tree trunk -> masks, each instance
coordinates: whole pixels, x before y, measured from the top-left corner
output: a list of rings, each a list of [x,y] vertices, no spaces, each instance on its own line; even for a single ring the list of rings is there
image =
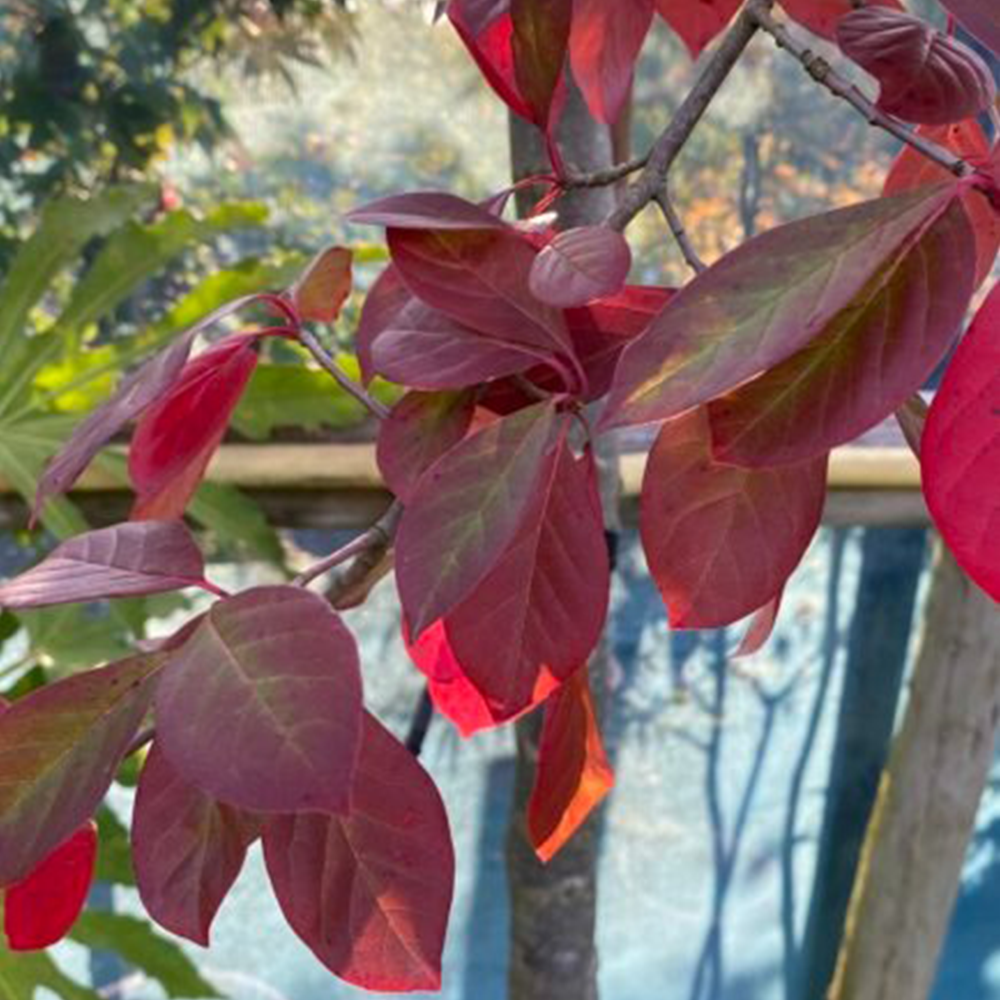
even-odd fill
[[[1000,709],[1000,610],[964,576],[948,553],[942,550],[935,566],[922,640],[904,720],[882,779],[857,874],[835,978],[827,1000],[926,1000],[934,982],[939,955],[948,927],[977,810],[991,764]]]
[[[537,711],[517,725],[517,757],[514,799],[507,843],[507,860],[511,913],[511,947],[509,969],[509,1000],[596,1000],[598,995],[595,938],[596,897],[597,825],[593,816],[553,860],[544,866],[535,855],[527,836],[526,813],[534,778],[542,714]],[[599,169],[613,163],[611,130],[592,119],[573,85],[559,129],[559,146],[567,164],[581,171]],[[541,136],[533,126],[511,117],[511,156],[514,179],[550,170]],[[558,204],[560,228],[602,221],[614,205],[615,193],[607,188],[575,192]],[[598,457],[608,531],[618,531],[618,491],[616,454],[604,450]],[[602,648],[592,660],[590,669],[596,704],[600,707],[606,649]],[[523,215],[538,193],[519,192],[518,205]]]

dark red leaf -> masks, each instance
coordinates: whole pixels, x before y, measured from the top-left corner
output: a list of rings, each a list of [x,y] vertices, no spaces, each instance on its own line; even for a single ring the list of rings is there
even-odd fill
[[[97,827],[93,821],[88,821],[37,866],[25,879],[10,886],[7,890],[3,905],[4,915],[4,929],[11,951],[30,951],[43,949],[55,944],[66,935],[83,909],[93,876],[98,846]]]
[[[955,353],[931,406],[921,446],[923,490],[933,519],[960,566],[996,601],[1000,601],[1000,393],[1000,285],[996,285],[991,292]]]
[[[420,476],[439,458],[465,437],[471,425],[475,408],[474,396],[471,392],[439,393],[410,392],[395,405],[388,419],[380,427],[377,451],[378,464],[386,483],[395,495],[405,501],[409,498]]]
[[[879,109],[908,121],[925,124],[947,124],[978,115],[992,107],[996,97],[996,87],[991,70],[972,49],[915,16],[885,7],[866,7],[849,12],[837,25],[837,41],[842,51],[876,78],[880,83]]]
[[[960,328],[973,292],[976,242],[961,202],[956,199],[949,210],[926,229],[891,273],[854,298],[847,309],[805,348],[754,380],[708,405],[715,456],[721,461],[753,466],[796,463],[825,453],[883,421],[919,389],[941,361]]]
[[[963,190],[962,201],[975,235],[977,252],[976,282],[977,288],[989,276],[1000,247],[1000,214],[994,209],[985,193],[970,187]],[[954,182],[954,177],[945,169],[909,145],[904,145],[887,177],[882,194],[891,195],[925,186]],[[918,127],[917,134],[950,150],[974,166],[984,166],[989,160],[990,144],[982,128],[975,119],[968,119],[951,125]]]
[[[404,611],[414,638],[460,603],[495,565],[518,533],[535,505],[554,461],[553,445],[557,429],[554,405],[541,403],[497,421],[452,448],[421,477],[404,512],[396,543],[396,578]]]
[[[0,607],[27,608],[165,592],[199,585],[204,582],[204,566],[201,552],[186,526],[181,521],[152,521],[140,523],[126,523],[85,533],[59,545],[39,564],[0,586]]]
[[[164,662],[161,656],[139,656],[48,684],[16,702],[0,718],[0,876],[0,887],[20,881],[96,812],[149,707],[152,694],[150,682]]]
[[[549,127],[557,91],[562,83],[573,16],[574,0],[510,0],[511,19],[513,31],[511,41],[515,79],[520,93],[531,112],[531,118],[543,131]]]
[[[533,502],[510,546],[472,592],[444,618],[447,640],[464,674],[484,697],[494,719],[513,718],[534,702],[543,668],[558,680],[564,680],[586,661],[599,640],[605,620],[609,594],[609,566],[595,472],[590,454],[577,460],[563,438],[556,459],[537,488]]]
[[[132,519],[169,519],[181,517],[209,462],[225,433],[229,420],[257,363],[256,337],[236,334],[224,339],[186,365],[169,392],[144,413],[135,431],[129,453],[129,474],[137,495]]]
[[[375,225],[387,228],[425,230],[429,231],[444,230],[493,229],[504,230],[508,226],[487,209],[449,193],[430,191],[424,191],[387,196],[353,210],[345,215],[348,222],[361,225]]]
[[[994,0],[941,0],[941,2],[958,20],[965,28],[996,54],[1000,54],[1000,10]]]
[[[179,775],[155,741],[140,774],[132,823],[132,853],[138,891],[146,911],[162,927],[207,948],[209,942],[210,927],[219,908],[241,870],[248,848],[260,833],[260,818],[217,802]]]
[[[609,124],[617,122],[631,92],[635,65],[652,21],[655,8],[654,0],[575,0],[570,41],[570,56],[574,77],[581,90],[594,117]]]
[[[533,294],[542,301],[560,308],[578,307],[603,297],[617,294],[622,290],[630,270],[632,257],[629,245],[622,234],[603,226],[586,226],[560,232],[543,248],[535,259],[530,272],[529,285]]]
[[[617,370],[604,420],[605,427],[664,420],[705,402],[787,359],[838,322],[838,317],[873,284],[883,284],[895,272],[921,234],[953,205],[955,187],[917,191],[837,210],[778,227],[742,244],[679,291],[652,321],[645,333],[626,348]]]
[[[170,762],[184,778],[217,800],[248,811],[274,812],[312,809],[344,813],[348,807],[360,737],[361,715],[361,683],[356,643],[342,621],[322,597],[295,586],[271,586],[252,589],[214,604],[182,648],[173,653],[157,687],[155,702],[158,742]]]
[[[532,843],[540,859],[549,862],[582,825],[613,787],[614,775],[604,750],[586,668],[578,670],[548,699],[540,742],[535,782],[528,808],[528,827]]]
[[[380,274],[366,295],[355,334],[355,349],[364,385],[368,386],[376,375],[372,353],[372,349],[375,339],[394,322],[400,311],[414,298],[395,267],[390,264]]]
[[[726,27],[741,5],[742,0],[656,0],[656,5],[660,14],[683,41],[693,58],[697,58],[701,53]]]
[[[268,818],[263,833],[265,860],[272,885],[288,923],[326,967],[348,982],[370,990],[397,992],[440,989],[441,957],[453,891],[454,859],[447,816],[435,785],[414,757],[366,712],[357,780],[350,814],[342,818],[309,813]]]
[[[836,31],[838,22],[855,8],[852,0],[780,0],[781,5],[790,17],[814,33],[831,41],[836,41]],[[899,10],[904,8],[897,0],[869,0],[870,6],[884,6]]]
[[[289,294],[299,316],[303,320],[327,323],[333,322],[339,315],[342,305],[349,295],[352,287],[352,251],[343,247],[331,247],[321,252],[309,265],[303,274],[292,287]]]
[[[665,602],[671,627],[685,629],[722,627],[744,618],[778,594],[807,549],[820,521],[826,487],[826,456],[801,465],[772,469],[748,470],[716,462],[711,455],[707,416],[702,408],[663,424],[649,457],[643,484],[640,511],[641,537],[649,568]]]

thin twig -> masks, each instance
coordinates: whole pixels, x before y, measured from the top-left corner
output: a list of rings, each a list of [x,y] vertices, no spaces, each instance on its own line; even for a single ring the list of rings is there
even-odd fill
[[[751,3],[746,10],[747,15],[783,49],[796,58],[811,77],[835,95],[846,101],[862,114],[871,125],[883,129],[958,177],[971,173],[971,168],[964,160],[937,144],[919,135],[915,131],[881,110],[850,81],[839,73],[824,59],[796,40],[786,27],[768,11]]]
[[[375,524],[361,537],[367,540],[352,562],[340,572],[326,592],[326,597],[336,608],[343,609],[355,606],[363,600],[371,588],[384,574],[391,565],[390,552],[403,511],[403,505],[397,499]]]
[[[382,528],[377,523],[350,542],[321,560],[311,565],[293,579],[292,585],[303,587],[307,585],[318,577],[356,556],[360,555],[372,545],[381,543],[384,533]]]
[[[342,389],[358,401],[378,419],[383,420],[389,416],[389,409],[373,397],[341,370],[334,359],[310,331],[304,328],[299,331],[298,339],[320,366],[332,376]]]
[[[669,195],[667,188],[663,186],[654,197],[683,256],[688,265],[698,274],[706,270],[707,266],[701,259],[694,248],[688,236],[681,219],[675,209]]]
[[[657,194],[664,186],[671,166],[722,86],[740,59],[758,29],[757,13],[768,13],[773,0],[750,0],[726,34],[670,123],[654,145],[641,175],[626,191],[618,208],[608,217],[607,225],[622,232],[641,210],[656,199]]]
[[[610,167],[587,173],[575,173],[569,172],[564,176],[560,178],[560,186],[565,189],[596,187],[608,186],[622,180],[644,168],[648,162],[651,154],[651,150],[646,153]]]

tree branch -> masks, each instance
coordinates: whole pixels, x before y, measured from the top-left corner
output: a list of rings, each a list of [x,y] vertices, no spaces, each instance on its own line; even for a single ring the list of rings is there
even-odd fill
[[[298,340],[322,368],[340,385],[342,389],[358,401],[376,418],[383,420],[389,416],[389,409],[359,386],[339,367],[334,359],[312,333],[303,327],[298,332]]]
[[[657,191],[654,198],[661,211],[674,238],[677,243],[686,262],[695,272],[700,274],[707,269],[707,265],[703,262],[695,250],[685,229],[682,221],[676,211],[670,198],[668,189],[665,185]]]
[[[770,11],[752,3],[746,8],[746,13],[758,27],[773,38],[778,46],[796,58],[812,78],[836,96],[846,101],[862,114],[869,123],[886,131],[958,177],[962,177],[971,172],[969,165],[962,159],[941,146],[918,135],[915,131],[881,110],[852,83],[837,71],[824,59],[797,41],[784,24],[774,18]]]
[[[356,606],[364,601],[372,587],[392,568],[391,549],[403,511],[403,505],[396,499],[378,521],[356,541],[359,545],[352,543],[354,559],[336,577],[326,593],[326,597],[335,608],[342,610]]]

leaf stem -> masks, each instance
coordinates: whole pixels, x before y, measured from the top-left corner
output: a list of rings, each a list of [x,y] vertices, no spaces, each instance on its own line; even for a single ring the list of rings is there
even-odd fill
[[[203,578],[198,585],[201,589],[220,598],[225,599],[231,596],[230,592],[218,586],[206,578]]]
[[[342,389],[358,401],[373,415],[381,421],[389,417],[389,409],[373,397],[354,381],[339,367],[334,359],[313,334],[305,328],[300,328],[298,339],[320,366],[340,385]]]

